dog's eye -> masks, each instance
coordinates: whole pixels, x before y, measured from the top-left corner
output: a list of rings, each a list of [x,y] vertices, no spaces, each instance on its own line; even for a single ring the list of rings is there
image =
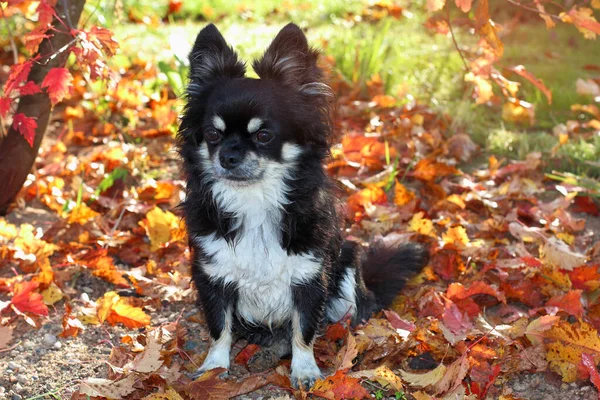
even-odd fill
[[[220,133],[215,129],[209,129],[205,131],[204,134],[205,139],[209,142],[214,142],[212,143],[219,141],[221,137]]]
[[[256,138],[255,140],[260,143],[262,144],[266,144],[270,142],[273,138],[274,136],[270,132],[266,131],[263,130],[258,132],[255,137]]]

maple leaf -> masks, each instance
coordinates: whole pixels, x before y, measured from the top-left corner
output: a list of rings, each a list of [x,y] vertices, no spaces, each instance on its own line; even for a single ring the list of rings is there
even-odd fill
[[[114,262],[113,258],[107,255],[108,251],[105,249],[98,249],[98,250],[91,252],[87,255],[81,261],[84,266],[91,270],[92,274],[116,285],[122,287],[130,287],[130,285],[126,278],[123,276],[123,272],[118,269]]]
[[[600,34],[600,24],[594,17],[592,9],[585,7],[579,7],[575,6],[567,13],[562,12],[559,16],[563,22],[571,23],[574,24],[586,39],[595,39],[598,34]]]
[[[453,300],[457,299],[462,300],[475,295],[482,294],[486,294],[494,297],[500,301],[505,302],[506,300],[504,295],[489,285],[484,282],[480,281],[474,281],[467,290],[461,283],[452,283],[448,288],[446,294],[447,297]]]
[[[41,29],[46,29],[51,23],[53,18],[56,14],[55,10],[48,0],[40,1],[36,10],[38,14],[38,24]]]
[[[25,48],[32,54],[33,54],[37,51],[39,46],[44,39],[49,38],[54,35],[49,35],[45,33],[47,29],[43,28],[39,29],[26,33],[28,34],[23,35],[22,39],[24,43]]]
[[[487,102],[492,98],[493,94],[493,90],[491,82],[487,79],[481,76],[475,74],[469,71],[464,77],[465,82],[471,82],[475,85],[474,93],[474,97],[477,104],[483,104]]]
[[[88,206],[84,203],[80,203],[73,208],[70,212],[67,220],[69,224],[77,223],[82,225],[100,215],[100,214],[93,210]]]
[[[198,378],[184,387],[184,391],[191,399],[202,400],[226,400],[244,394],[252,392],[259,388],[264,386],[269,383],[265,377],[259,375],[251,376],[240,382],[224,381],[218,378],[226,370],[223,368],[216,368],[208,371]]]
[[[144,350],[139,354],[125,367],[129,366],[134,371],[145,373],[155,372],[162,366],[163,362],[161,359],[161,345],[158,338],[160,330],[156,330],[147,335],[147,341]]]
[[[325,334],[326,338],[332,341],[342,340],[345,336],[346,337],[348,331],[346,327],[344,327],[344,325],[340,323],[336,323],[328,326]]]
[[[0,95],[0,117],[5,118],[10,110],[11,110],[11,107],[12,99],[7,97],[1,97]]]
[[[582,321],[576,323],[572,325],[566,321],[562,320],[545,333],[545,337],[553,342],[547,344],[547,352],[546,357],[550,365],[551,369],[558,373],[562,376],[564,382],[572,382],[576,380],[578,376],[578,366],[581,362],[583,353],[592,354],[596,364],[600,358],[600,337],[595,329],[587,323]]]
[[[69,92],[72,85],[73,78],[67,68],[52,68],[45,77],[41,85],[42,88],[47,88],[47,92],[53,106],[64,99],[64,98]]]
[[[112,325],[120,322],[121,323],[130,328],[138,328],[149,325],[150,321],[150,316],[145,313],[141,308],[130,305],[128,298],[121,298],[115,291],[105,292],[104,296],[97,301],[97,314],[100,322],[107,321]]]
[[[100,45],[104,52],[107,56],[111,57],[115,54],[119,47],[118,43],[113,39],[113,32],[108,29],[100,27],[93,26],[87,34],[91,40],[96,40]]]
[[[348,333],[346,344],[337,354],[335,360],[335,370],[347,371],[352,368],[353,364],[353,360],[357,357],[358,353],[356,341],[351,333]]]
[[[513,122],[518,124],[531,125],[534,123],[535,117],[535,110],[533,104],[518,100],[512,100],[505,103],[502,108],[502,117],[504,120]]]
[[[141,222],[140,225],[144,227],[151,243],[151,251],[155,251],[167,243],[171,240],[172,231],[176,230],[179,226],[179,218],[170,212],[162,210],[156,206],[146,214],[146,220]]]
[[[539,12],[539,16],[543,19],[546,25],[547,29],[550,29],[555,27],[556,25],[554,21],[550,15],[546,12],[545,8],[542,3],[538,0],[535,1],[537,8]]]
[[[411,332],[416,329],[416,325],[411,322],[403,320],[395,311],[391,310],[382,310],[386,318],[395,329],[399,329]]]
[[[353,399],[361,400],[360,399],[370,398],[368,391],[360,385],[360,379],[351,377],[347,375],[342,371],[338,371],[333,375],[323,379],[317,380],[310,392],[312,394],[334,400]]]
[[[571,271],[568,271],[568,275],[570,280],[572,284],[575,289],[579,289],[592,291],[598,289],[600,286],[600,273],[598,270],[598,265],[585,265],[580,267],[575,268]]]
[[[399,206],[404,206],[415,198],[415,194],[404,186],[400,182],[396,181],[394,192],[394,203]]]
[[[470,367],[470,364],[466,354],[458,359],[449,366],[444,374],[440,380],[434,385],[436,393],[439,394],[454,390],[461,385]]]
[[[137,380],[136,376],[132,374],[118,381],[114,381],[109,379],[91,378],[84,379],[80,384],[79,393],[91,396],[92,397],[102,397],[112,399],[120,399],[128,395],[136,390],[134,386]]]
[[[39,93],[41,93],[41,90],[39,86],[32,81],[28,81],[22,86],[18,88],[19,93],[21,96],[32,95]]]
[[[567,293],[563,295],[553,296],[555,297],[550,298],[546,304],[546,306],[553,306],[563,310],[574,316],[582,318],[584,312],[582,303],[581,302],[581,298],[582,290],[572,290]]]
[[[449,244],[453,244],[459,247],[463,247],[469,244],[470,242],[465,228],[461,226],[454,227],[448,227],[447,231],[442,234],[442,238],[445,243]]]
[[[37,126],[36,119],[32,117],[28,117],[22,113],[18,113],[13,116],[13,122],[12,127],[16,130],[22,135],[32,148],[34,142]]]
[[[62,299],[64,295],[62,291],[56,284],[52,282],[50,286],[41,293],[43,298],[43,300],[46,305],[52,305],[56,303]]]
[[[39,284],[38,282],[31,281],[15,284],[14,294],[10,302],[13,306],[23,313],[28,312],[43,316],[48,316],[48,309],[43,300],[43,296],[39,293],[33,291],[38,288]]]
[[[433,225],[433,223],[430,219],[424,218],[424,212],[419,212],[414,214],[408,224],[408,230],[411,231],[416,232],[423,235],[430,236],[435,238],[436,236]]]
[[[4,86],[4,95],[7,96],[14,90],[18,88],[21,83],[27,80],[28,76],[33,64],[33,60],[29,60],[25,62],[20,64],[15,64],[11,66],[9,76]]]

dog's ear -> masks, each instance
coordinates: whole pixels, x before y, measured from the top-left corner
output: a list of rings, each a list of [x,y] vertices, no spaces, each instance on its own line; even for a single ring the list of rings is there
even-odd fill
[[[202,29],[198,35],[192,50],[189,56],[190,68],[190,91],[194,92],[199,91],[207,85],[221,79],[244,77],[245,71],[245,66],[243,62],[239,60],[237,55],[234,50],[230,47],[214,24],[210,24]]]
[[[290,23],[280,31],[261,58],[254,61],[253,67],[258,76],[262,79],[270,79],[277,80],[288,86],[300,89],[305,89],[310,91],[309,86],[314,90],[316,85],[324,85],[320,83],[322,75],[321,70],[317,66],[318,52],[309,47],[306,37],[302,31],[297,25]]]

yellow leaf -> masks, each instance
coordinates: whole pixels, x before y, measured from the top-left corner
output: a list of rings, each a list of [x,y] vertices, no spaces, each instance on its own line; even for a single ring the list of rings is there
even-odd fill
[[[142,308],[129,305],[126,299],[121,298],[112,308],[112,312],[108,317],[108,322],[113,325],[119,322],[130,328],[138,328],[150,325],[151,317],[142,310]]]
[[[592,0],[591,3],[592,8],[596,9],[600,9],[600,0]]]
[[[84,224],[89,221],[97,217],[100,214],[88,207],[85,203],[81,203],[74,208],[68,215],[68,223],[72,224],[75,223]]]
[[[594,17],[592,9],[585,7],[579,7],[575,6],[567,13],[562,12],[559,16],[563,22],[570,23],[576,26],[586,39],[595,39],[598,34],[600,34],[600,24]]]
[[[97,316],[101,323],[107,319],[111,312],[113,305],[121,298],[115,291],[110,291],[105,293],[103,297],[97,300]]]
[[[408,225],[408,230],[427,236],[436,237],[436,235],[434,231],[433,222],[427,218],[423,218],[424,214],[423,212],[419,212],[414,214]]]
[[[600,361],[600,337],[595,329],[590,325],[583,321],[578,322],[572,325],[563,319],[546,333],[546,338],[554,341],[547,345],[547,353],[546,357],[552,370],[560,374],[565,382],[574,382],[577,378],[578,370],[578,366],[581,362],[581,357],[583,353],[592,355],[596,364]]]
[[[436,368],[428,372],[423,374],[406,372],[407,371],[400,371],[401,377],[410,385],[415,387],[419,387],[423,388],[428,386],[432,386],[438,383],[442,379],[445,374],[447,369],[444,364],[439,364]]]
[[[482,77],[469,72],[465,75],[464,80],[467,82],[472,82],[475,87],[475,98],[477,104],[481,104],[485,103],[491,99],[493,95],[493,90],[490,81]]]
[[[505,103],[502,109],[502,118],[507,121],[513,122],[519,124],[532,125],[535,119],[535,112],[533,104],[518,100]]]
[[[460,246],[466,246],[470,241],[466,232],[465,228],[461,226],[454,227],[449,227],[445,233],[443,233],[442,238],[445,243],[450,244],[454,244]]]
[[[395,186],[394,197],[394,203],[399,206],[405,205],[411,201],[415,198],[415,194],[399,182],[397,181]]]
[[[349,376],[359,378],[365,378],[371,381],[376,381],[382,386],[391,389],[395,391],[401,391],[403,388],[402,380],[392,371],[386,366],[382,365],[376,369],[364,370],[350,373]]]
[[[182,398],[173,388],[169,387],[166,392],[162,393],[153,393],[141,399],[143,400],[183,400]]]
[[[41,293],[42,294],[43,300],[46,305],[52,305],[56,303],[61,300],[64,296],[62,291],[61,290],[56,284],[52,283],[48,288]]]
[[[177,230],[179,226],[179,218],[170,212],[162,210],[156,206],[146,214],[146,220],[139,223],[144,227],[151,242],[151,250],[154,251],[170,241],[171,237],[171,230]]]
[[[573,244],[575,240],[575,236],[571,234],[563,232],[556,234],[557,238],[561,239],[563,241],[569,245],[571,245]]]
[[[0,238],[3,238],[9,240],[13,239],[18,235],[16,226],[7,222],[3,219],[0,219]]]
[[[458,206],[462,209],[466,209],[466,205],[461,196],[460,196],[456,194],[452,194],[446,198],[446,200]]]

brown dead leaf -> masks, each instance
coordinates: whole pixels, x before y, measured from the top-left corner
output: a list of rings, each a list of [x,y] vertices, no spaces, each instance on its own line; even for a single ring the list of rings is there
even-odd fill
[[[121,399],[136,390],[134,386],[137,380],[136,376],[132,374],[118,381],[114,381],[109,379],[93,378],[87,378],[80,383],[79,392],[81,394],[89,395],[91,397],[103,397],[111,399]]]

